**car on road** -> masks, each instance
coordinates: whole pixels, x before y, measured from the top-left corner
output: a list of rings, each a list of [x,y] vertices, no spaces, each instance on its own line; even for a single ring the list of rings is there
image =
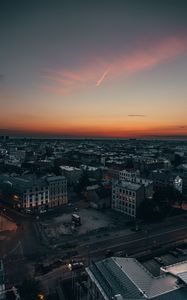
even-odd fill
[[[161,265],[163,265],[164,264],[163,260],[159,257],[154,257],[154,260]]]
[[[82,262],[71,262],[73,263],[69,263],[68,266],[69,270],[74,271],[74,270],[83,269],[84,267],[84,263]]]

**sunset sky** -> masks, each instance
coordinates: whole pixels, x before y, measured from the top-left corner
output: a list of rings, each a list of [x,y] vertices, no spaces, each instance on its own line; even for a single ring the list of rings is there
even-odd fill
[[[28,0],[20,1],[0,1],[0,133],[35,135],[97,137],[127,137],[168,136],[187,136],[187,1],[179,0],[112,0],[98,0],[90,1],[78,0],[56,1]]]

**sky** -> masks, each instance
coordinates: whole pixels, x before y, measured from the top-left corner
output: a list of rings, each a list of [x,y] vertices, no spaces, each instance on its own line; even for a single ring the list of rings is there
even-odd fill
[[[13,134],[78,137],[142,137],[165,136],[187,136],[187,0],[177,0],[105,0],[67,0],[44,0],[21,0],[1,0],[0,5],[0,133]]]

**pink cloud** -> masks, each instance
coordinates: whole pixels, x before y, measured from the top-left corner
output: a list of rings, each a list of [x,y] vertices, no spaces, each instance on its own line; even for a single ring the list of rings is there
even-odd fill
[[[100,86],[101,84],[105,79],[109,72],[109,69],[107,69],[102,75],[98,81],[96,82],[96,86]]]
[[[120,57],[113,59],[113,63],[106,61],[97,60],[93,63],[78,70],[65,70],[61,69],[57,70],[47,70],[42,78],[45,82],[42,86],[42,88],[50,92],[53,92],[59,94],[67,94],[73,91],[82,89],[90,86],[94,86],[98,87],[102,85],[106,80],[111,80],[117,77],[122,76],[126,76],[138,73],[138,72],[153,68],[154,67],[169,60],[174,59],[179,55],[187,51],[187,39],[176,37],[172,37],[165,39],[158,42],[154,45],[148,46],[143,49],[138,49],[134,50],[131,54],[125,54]]]
[[[186,51],[187,51],[187,39],[173,37],[166,39],[161,41],[155,45],[144,49],[138,49],[130,55],[125,55],[116,60],[115,64],[113,65],[112,72],[112,76],[118,76],[122,74],[127,74],[136,73],[142,70],[149,69],[170,59],[172,59]]]

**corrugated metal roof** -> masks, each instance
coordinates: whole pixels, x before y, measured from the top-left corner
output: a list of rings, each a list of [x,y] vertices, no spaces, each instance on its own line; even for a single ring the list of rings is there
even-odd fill
[[[174,275],[167,273],[161,276],[155,277],[141,264],[137,260],[133,258],[129,258],[113,257],[95,263],[88,268],[92,273],[99,284],[104,292],[109,298],[113,297],[117,294],[119,294],[125,299],[151,299],[155,298],[160,299],[159,296],[172,293],[177,290],[182,288],[177,285],[177,279]],[[187,273],[181,275],[186,276],[185,278],[187,281]]]
[[[176,282],[176,278],[173,276],[169,274],[165,274],[161,276],[157,277],[155,277],[141,264],[135,259],[133,258],[120,258],[116,257],[118,258],[113,258],[116,262],[122,269],[123,271],[135,285],[146,297],[150,298],[155,297],[161,294],[177,289]]]
[[[187,284],[187,270],[186,272],[178,273],[177,275],[183,282]]]

